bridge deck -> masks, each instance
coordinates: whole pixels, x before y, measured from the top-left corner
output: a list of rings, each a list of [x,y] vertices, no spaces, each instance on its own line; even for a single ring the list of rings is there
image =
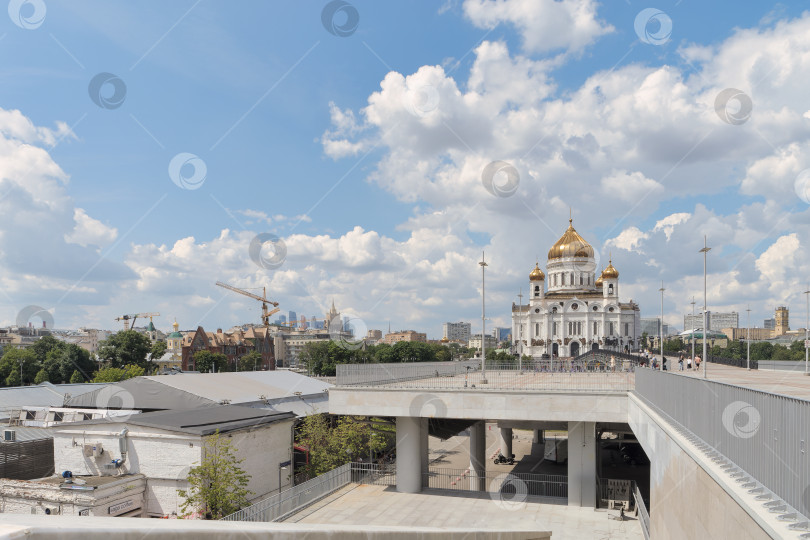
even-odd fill
[[[805,376],[803,372],[771,370],[749,370],[742,368],[710,363],[708,367],[708,379],[714,381],[737,385],[767,392],[775,393],[803,399],[810,400],[810,376]],[[692,377],[703,377],[702,368],[700,372],[691,371],[673,371],[676,373]]]

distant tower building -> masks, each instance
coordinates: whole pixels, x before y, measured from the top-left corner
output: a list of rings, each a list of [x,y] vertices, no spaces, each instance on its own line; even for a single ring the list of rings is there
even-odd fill
[[[775,320],[774,318],[770,318],[768,319],[764,319],[763,324],[763,328],[766,329],[774,330],[775,328]]]
[[[325,316],[325,330],[332,332],[343,332],[343,323],[339,312],[337,311],[333,300],[330,310]]]
[[[175,319],[175,321],[173,324],[173,331],[167,338],[167,352],[181,356],[182,354],[182,343],[183,337],[181,333],[179,333],[179,326]]]
[[[157,330],[152,321],[152,319],[150,316],[150,320],[146,328],[146,332],[150,339],[150,340],[155,341],[157,336]]]
[[[297,320],[297,315],[295,311],[289,311],[288,314],[288,320],[290,324],[291,327],[294,326]]]
[[[774,335],[782,335],[786,334],[789,329],[789,309],[785,306],[778,306],[775,311],[775,326]]]
[[[299,327],[303,330],[307,329],[307,320],[305,315],[302,315],[301,314]]]

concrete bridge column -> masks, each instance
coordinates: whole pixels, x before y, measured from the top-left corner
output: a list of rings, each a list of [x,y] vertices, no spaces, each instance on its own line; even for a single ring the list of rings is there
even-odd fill
[[[428,426],[429,418],[420,418],[420,453],[421,471],[422,475],[420,484],[423,488],[428,486],[428,478],[427,474],[429,471],[429,431]]]
[[[544,434],[544,430],[538,429],[534,429],[533,432],[533,439],[532,443],[535,444],[541,444],[545,442]]]
[[[568,422],[568,505],[591,508],[595,508],[596,504],[596,431],[594,422]]]
[[[470,429],[470,489],[474,491],[486,491],[485,466],[486,454],[485,429],[485,421],[479,421],[472,425]]]
[[[512,451],[513,433],[512,428],[499,428],[500,434],[500,450],[502,454],[508,458],[512,455]]]
[[[396,463],[397,491],[407,493],[416,493],[422,490],[423,467],[427,460],[427,445],[423,443],[423,431],[426,438],[427,432],[427,419],[416,417],[396,417],[396,448],[397,458]]]

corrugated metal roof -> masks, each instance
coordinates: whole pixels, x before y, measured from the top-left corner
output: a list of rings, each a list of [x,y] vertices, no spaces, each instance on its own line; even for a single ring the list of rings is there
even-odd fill
[[[15,431],[15,442],[21,442],[37,440],[49,439],[53,438],[53,430],[49,428],[31,427],[21,426],[3,426],[1,430],[11,430]],[[0,433],[0,448],[3,443],[2,433]]]
[[[325,401],[330,384],[289,371],[252,371],[228,373],[185,373],[173,376],[157,376],[139,377],[116,383],[109,389],[102,389],[71,399],[68,404],[73,407],[101,407],[115,395],[119,396],[121,403],[116,405],[126,408],[151,410],[190,409],[207,405],[216,405],[225,402],[232,404],[273,405],[272,410],[295,410],[312,414],[312,410],[323,408],[326,413]],[[284,402],[289,405],[289,409],[283,407]]]
[[[14,407],[31,406],[54,406],[61,407],[64,403],[64,396],[68,394],[73,397],[107,386],[109,383],[60,384],[58,384],[44,383],[40,385],[4,388],[0,388],[0,409],[6,409]]]
[[[160,411],[138,414],[118,421],[114,418],[103,420],[94,420],[64,424],[62,429],[73,429],[77,426],[99,424],[109,425],[114,424],[152,427],[169,431],[187,433],[203,436],[212,434],[216,432],[225,433],[260,425],[269,424],[293,418],[293,414],[285,412],[277,412],[261,409],[229,405],[201,407],[193,409]],[[54,431],[60,431],[58,426]]]

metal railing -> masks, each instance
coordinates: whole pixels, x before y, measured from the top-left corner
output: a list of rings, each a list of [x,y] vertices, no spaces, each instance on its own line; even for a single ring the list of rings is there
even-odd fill
[[[635,501],[635,506],[645,540],[650,540],[649,525],[650,527],[650,519],[648,511],[637,485],[634,484],[633,496]]]
[[[568,494],[568,478],[564,475],[552,475],[521,473],[507,473],[485,472],[482,476],[460,469],[433,468],[423,475],[423,487],[435,489],[497,493],[507,500],[521,503],[522,497],[533,496],[567,500]]]
[[[701,440],[707,451],[716,451],[740,470],[740,479],[750,477],[802,514],[810,517],[810,499],[807,495],[810,468],[810,401],[709,380],[650,370],[639,370],[636,374],[635,394],[663,415],[676,428],[680,427]]]
[[[746,358],[738,359],[721,357],[709,355],[709,362],[712,363],[726,365],[735,367],[746,368],[748,367],[748,362]],[[750,369],[758,369],[758,361],[754,360],[750,360]]]
[[[343,364],[337,366],[337,387],[378,387],[408,389],[473,389],[571,391],[625,392],[633,388],[635,367],[633,362],[623,360],[612,366],[601,361],[579,361],[567,359],[537,361],[522,365],[514,364],[491,365],[486,367],[486,384],[482,383],[483,375],[480,370],[480,362],[464,362],[394,364]]]
[[[225,517],[221,520],[236,521],[270,522],[279,520],[303,508],[351,483],[381,485],[396,485],[395,467],[391,466],[382,466],[377,464],[359,463],[347,463],[328,472],[279,493],[275,494]]]

